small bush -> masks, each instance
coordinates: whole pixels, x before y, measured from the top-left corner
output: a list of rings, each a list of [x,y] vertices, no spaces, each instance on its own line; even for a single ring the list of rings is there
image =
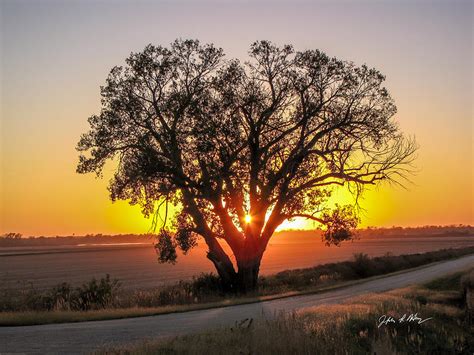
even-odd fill
[[[101,278],[98,282],[94,277],[92,280],[78,288],[72,294],[73,297],[71,302],[75,308],[83,311],[93,309],[98,309],[105,308],[112,303],[115,293],[120,286],[119,282],[115,279],[111,280],[110,276],[108,273],[105,278]]]
[[[180,281],[175,284],[163,286],[157,289],[136,291],[128,294],[122,294],[116,302],[117,307],[155,307],[171,305],[189,304],[203,302],[210,302],[220,300],[224,296],[220,281],[217,275],[210,273],[203,273],[189,281]]]
[[[361,253],[356,253],[358,254],[354,254],[354,258],[353,267],[355,274],[361,278],[362,278],[370,276],[374,274],[374,264],[367,254]]]
[[[74,290],[70,284],[66,282],[63,282],[52,289],[49,294],[43,297],[43,302],[48,310],[70,310],[74,307],[71,307],[73,304],[75,296],[74,294]]]
[[[221,293],[223,292],[222,287],[220,280],[218,276],[212,273],[202,273],[199,277],[194,277],[191,283],[191,288],[194,294],[197,295],[210,294]]]

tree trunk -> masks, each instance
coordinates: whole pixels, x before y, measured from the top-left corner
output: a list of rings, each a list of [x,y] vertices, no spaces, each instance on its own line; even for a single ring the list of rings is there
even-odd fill
[[[224,293],[246,293],[256,291],[258,287],[258,279],[261,260],[264,252],[254,243],[247,242],[243,245],[240,250],[236,250],[235,255],[237,265],[237,273],[231,260],[222,248],[214,248],[207,253],[207,258],[213,262],[220,279]]]
[[[224,254],[226,256],[218,256],[212,252],[208,252],[207,258],[212,261],[215,267],[220,279],[222,286],[224,292],[236,292],[237,287],[236,283],[237,275],[235,271],[232,263],[228,257]]]
[[[256,257],[249,260],[241,261],[237,261],[238,266],[237,279],[237,284],[238,292],[242,293],[246,293],[258,290],[258,279],[261,257]]]
[[[250,260],[242,261],[237,260],[238,271],[235,272],[233,265],[221,260],[209,252],[208,257],[213,263],[219,276],[224,292],[229,293],[246,293],[256,291],[258,288],[258,280],[261,257],[256,257]]]

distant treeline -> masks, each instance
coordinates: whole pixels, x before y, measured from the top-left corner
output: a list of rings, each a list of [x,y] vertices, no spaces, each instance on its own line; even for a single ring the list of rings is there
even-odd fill
[[[396,226],[388,228],[370,227],[364,229],[360,229],[359,233],[364,236],[437,236],[453,236],[460,235],[458,236],[474,235],[474,226],[466,225],[451,225],[447,226],[432,226],[410,227],[396,227]]]
[[[49,237],[41,236],[37,237],[33,236],[14,238],[4,236],[0,237],[0,247],[46,246],[68,246],[82,244],[103,244],[126,243],[149,243],[153,241],[153,235],[149,234],[127,234],[113,235],[93,234],[89,234],[84,236],[61,236]]]
[[[8,233],[0,236],[0,247],[46,246],[64,246],[82,244],[94,244],[103,243],[107,244],[120,243],[144,243],[151,242],[155,239],[153,234],[124,234],[116,235],[90,234],[83,236],[55,236],[51,237],[39,236],[31,236],[25,237],[18,233]],[[433,226],[411,227],[400,227],[382,228],[370,227],[358,230],[358,237],[362,238],[389,237],[433,237],[474,236],[474,226],[456,225],[458,226]],[[306,231],[301,230],[297,231],[300,236],[306,234],[311,235],[315,233],[319,235],[321,231]],[[286,234],[293,233],[290,231],[282,231]]]

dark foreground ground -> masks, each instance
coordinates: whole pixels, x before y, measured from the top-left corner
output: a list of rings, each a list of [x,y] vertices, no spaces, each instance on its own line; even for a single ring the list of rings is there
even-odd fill
[[[411,271],[370,280],[351,286],[323,293],[281,299],[264,302],[204,310],[156,316],[116,320],[21,327],[3,327],[0,332],[0,352],[55,353],[81,353],[93,351],[105,345],[120,345],[152,338],[157,339],[184,334],[190,334],[221,326],[231,326],[246,319],[273,318],[280,312],[300,311],[319,305],[340,303],[355,296],[359,296],[372,292],[380,292],[408,286],[412,284],[423,283],[448,274],[474,266],[474,254],[454,260],[434,264]]]

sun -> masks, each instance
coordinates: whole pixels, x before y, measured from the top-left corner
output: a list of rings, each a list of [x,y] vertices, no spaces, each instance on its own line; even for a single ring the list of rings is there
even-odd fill
[[[250,215],[246,215],[245,217],[245,221],[247,224],[251,222],[251,216]]]

